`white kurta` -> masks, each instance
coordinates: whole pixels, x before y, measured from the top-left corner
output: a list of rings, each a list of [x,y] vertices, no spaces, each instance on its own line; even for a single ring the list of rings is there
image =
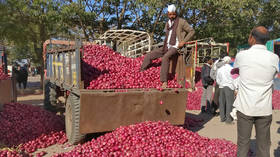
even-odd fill
[[[236,57],[235,61],[234,68],[239,68],[239,72],[240,76],[239,77],[238,84],[239,89],[234,105],[238,111],[248,116],[267,116],[272,114],[272,93],[273,81],[278,71],[279,73],[279,66],[278,68],[279,59],[277,55],[268,51],[264,45],[253,45],[250,49],[243,51],[239,52]]]

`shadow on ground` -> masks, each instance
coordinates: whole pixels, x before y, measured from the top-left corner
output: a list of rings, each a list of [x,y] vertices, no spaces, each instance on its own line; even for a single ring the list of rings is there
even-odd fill
[[[211,120],[214,116],[211,114],[204,113],[200,114],[195,114],[187,112],[186,111],[186,115],[185,124],[183,125],[188,125],[187,128],[192,131],[194,132],[198,132],[199,130],[203,129],[205,124]]]
[[[280,157],[280,142],[279,140],[277,149],[274,150],[274,156],[276,157]],[[277,131],[278,134],[280,134],[280,126]],[[279,125],[280,125],[280,121],[275,122]]]
[[[275,157],[279,157],[280,155],[280,142],[278,142],[278,146],[277,149],[274,150],[274,155]]]
[[[18,103],[25,104],[29,104],[43,106],[43,100],[41,99],[34,99],[30,100],[19,100]]]

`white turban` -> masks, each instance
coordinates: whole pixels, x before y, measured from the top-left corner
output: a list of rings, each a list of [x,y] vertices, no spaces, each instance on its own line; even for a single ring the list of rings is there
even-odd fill
[[[168,7],[168,12],[176,12],[176,8],[174,4],[170,5]]]
[[[222,59],[224,63],[227,63],[225,64],[231,63],[231,57],[227,56],[226,56]]]

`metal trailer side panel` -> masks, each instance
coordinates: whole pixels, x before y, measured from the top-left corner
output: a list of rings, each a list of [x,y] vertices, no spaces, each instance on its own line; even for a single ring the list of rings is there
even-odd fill
[[[15,80],[12,78],[10,78],[6,80],[0,80],[0,104],[3,104],[12,102],[16,102],[17,100],[16,89]]]
[[[70,49],[66,51],[62,51],[54,53],[47,53],[46,57],[47,69],[47,76],[53,84],[57,85],[58,86],[63,89],[63,88],[74,92],[75,93],[79,93],[80,85],[80,65],[80,54],[79,50],[71,49]]]
[[[80,131],[82,134],[98,132],[110,131],[119,127],[145,121],[168,121],[173,124],[179,125],[184,123],[187,94],[187,90],[179,90],[179,92],[175,92],[174,90],[162,91],[155,90],[151,91],[141,91],[119,92],[106,93],[104,92],[97,92],[86,90],[81,90],[80,95]]]

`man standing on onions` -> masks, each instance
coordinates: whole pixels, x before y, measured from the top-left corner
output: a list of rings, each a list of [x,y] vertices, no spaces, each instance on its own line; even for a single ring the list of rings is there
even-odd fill
[[[145,57],[141,67],[141,71],[143,71],[147,69],[153,60],[162,57],[160,75],[160,80],[162,83],[162,88],[167,88],[168,74],[169,68],[170,58],[178,52],[177,50],[183,47],[186,42],[189,41],[194,34],[195,33],[194,29],[190,26],[186,20],[177,16],[175,4],[174,6],[173,4],[168,6],[168,17],[169,19],[166,23],[165,28],[166,34],[163,47],[161,48],[156,49],[147,54]]]

